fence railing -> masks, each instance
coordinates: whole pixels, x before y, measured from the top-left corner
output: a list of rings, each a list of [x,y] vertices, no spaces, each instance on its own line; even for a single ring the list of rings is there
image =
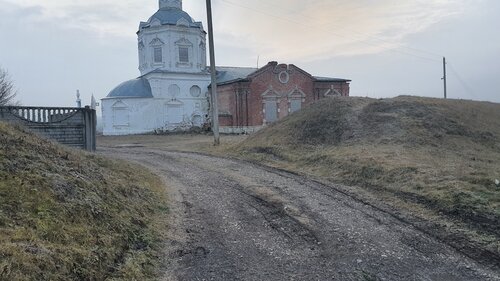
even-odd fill
[[[73,116],[79,112],[82,108],[65,108],[43,107],[31,107],[9,106],[10,110],[12,114],[30,122],[41,123],[52,123],[61,122]]]
[[[91,151],[95,151],[96,145],[96,111],[88,107],[80,108],[44,107],[6,106],[0,108],[0,121],[20,124],[37,133],[66,145],[77,147]]]

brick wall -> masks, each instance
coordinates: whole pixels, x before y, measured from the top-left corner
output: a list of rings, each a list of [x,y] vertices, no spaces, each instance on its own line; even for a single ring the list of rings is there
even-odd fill
[[[221,126],[242,127],[253,127],[265,125],[265,100],[275,100],[276,104],[278,120],[290,114],[291,105],[291,101],[300,99],[302,108],[319,99],[326,98],[325,94],[330,90],[331,93],[339,93],[343,96],[349,96],[349,82],[344,82],[328,81],[320,82],[308,73],[299,68],[294,65],[278,64],[274,61],[247,77],[250,82],[237,82],[218,86],[218,97],[220,118]]]

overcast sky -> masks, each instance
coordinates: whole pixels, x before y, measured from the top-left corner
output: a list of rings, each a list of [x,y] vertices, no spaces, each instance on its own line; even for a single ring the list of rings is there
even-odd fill
[[[261,66],[273,60],[283,63],[293,63],[314,75],[352,79],[351,94],[357,96],[390,97],[404,94],[437,97],[442,97],[442,56],[446,56],[449,62],[449,97],[454,98],[484,100],[500,102],[500,16],[500,0],[298,0],[213,0],[217,65],[232,66],[256,66],[258,59]],[[20,99],[23,105],[74,106],[76,89],[80,89],[84,103],[88,104],[92,93],[99,99],[105,97],[117,84],[139,76],[136,32],[140,21],[146,21],[158,8],[158,0],[0,0],[0,67],[8,70],[18,89]],[[184,9],[196,20],[206,23],[205,0],[184,0]]]

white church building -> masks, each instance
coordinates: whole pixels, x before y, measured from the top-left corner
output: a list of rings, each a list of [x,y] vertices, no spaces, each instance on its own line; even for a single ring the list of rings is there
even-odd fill
[[[182,0],[159,0],[159,10],[146,22],[141,22],[137,33],[140,77],[124,82],[111,91],[106,98],[102,99],[103,135],[123,135],[147,133],[160,130],[169,131],[177,129],[187,129],[195,126],[200,127],[206,122],[209,110],[208,93],[208,87],[210,83],[210,74],[207,68],[206,47],[206,33],[201,22],[194,21],[182,8]]]
[[[206,33],[201,22],[196,22],[182,9],[182,0],[159,0],[159,10],[149,18],[148,22],[141,22],[137,33],[140,77],[124,82],[111,91],[101,102],[103,130],[103,135],[127,135],[166,131],[185,130],[211,123],[208,117],[210,111],[208,90],[211,83],[211,76],[207,67],[206,46]],[[261,68],[235,67],[217,67],[217,76],[220,131],[228,133],[254,132],[262,127],[320,99],[330,97],[334,93],[348,97],[350,80],[344,79],[313,76],[292,64],[288,65],[270,62]]]

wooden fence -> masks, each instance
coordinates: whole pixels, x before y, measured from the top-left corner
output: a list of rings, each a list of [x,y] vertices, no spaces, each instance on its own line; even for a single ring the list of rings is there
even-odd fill
[[[90,107],[80,108],[38,107],[6,106],[0,108],[0,121],[23,125],[30,130],[36,133],[56,141],[62,144],[83,149],[90,151],[95,151],[96,147],[96,111]]]

